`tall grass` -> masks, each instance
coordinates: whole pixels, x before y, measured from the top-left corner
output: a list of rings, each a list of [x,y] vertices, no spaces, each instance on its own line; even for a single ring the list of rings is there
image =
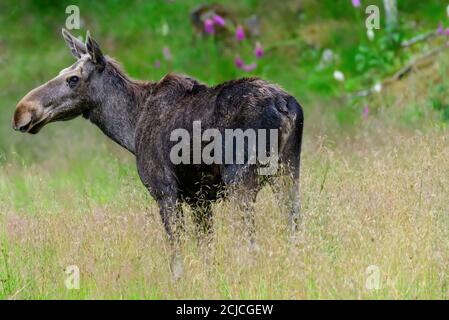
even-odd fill
[[[37,136],[12,133],[10,122],[14,105],[28,90],[50,78],[73,61],[59,34],[65,19],[65,2],[47,0],[39,4],[26,1],[0,3],[0,189],[0,299],[96,298],[162,299],[171,298],[380,298],[448,298],[448,186],[449,152],[447,130],[438,113],[433,110],[429,97],[444,106],[444,94],[432,94],[435,84],[447,85],[447,56],[443,55],[432,67],[419,72],[380,95],[353,103],[343,102],[333,96],[340,89],[328,73],[314,70],[320,53],[301,43],[298,47],[280,46],[268,52],[255,74],[281,84],[303,103],[307,113],[301,174],[302,226],[296,240],[291,242],[286,233],[287,217],[279,208],[275,193],[268,187],[259,194],[256,206],[257,238],[261,251],[253,257],[247,249],[239,232],[239,213],[230,202],[219,202],[214,207],[215,236],[209,248],[198,247],[188,209],[186,217],[187,232],[183,246],[184,276],[175,283],[169,271],[169,252],[156,204],[139,181],[133,158],[111,142],[83,119],[50,125]],[[174,54],[173,70],[190,74],[210,84],[245,75],[233,67],[233,50],[211,41],[194,39],[187,14],[199,1],[181,1],[87,2],[78,2],[85,25],[101,43],[105,52],[120,59],[131,75],[137,78],[157,80],[171,69],[167,64],[156,70],[152,65],[155,59],[161,59],[163,46],[169,46]],[[330,9],[324,13],[317,2],[306,1],[306,17],[298,18],[288,9],[270,10],[270,1],[247,0],[228,4],[243,17],[255,13],[264,17],[262,41],[269,46],[302,33],[295,26],[341,30],[324,34],[323,45],[341,45],[343,65],[351,65],[351,55],[357,44],[353,37],[339,40],[359,19],[354,13],[335,5],[334,1],[322,2]],[[438,1],[410,1],[420,6],[416,10],[401,8],[409,16],[418,16],[430,29],[436,16],[440,17]],[[81,273],[80,290],[67,290],[65,268],[77,265]],[[375,266],[380,272],[379,289],[367,289],[369,266]],[[158,30],[165,21],[170,25],[169,37],[162,36]],[[370,105],[370,115],[364,120],[360,114],[364,105]]]
[[[74,176],[22,168],[11,168],[7,174],[3,169],[0,180],[1,208],[0,222],[1,256],[1,297],[6,298],[233,298],[241,299],[256,298],[448,298],[446,274],[449,270],[447,179],[449,149],[447,135],[436,128],[425,134],[404,134],[388,128],[374,145],[372,138],[358,131],[355,138],[342,137],[342,141],[332,147],[328,138],[322,137],[306,144],[302,169],[302,228],[295,242],[289,241],[286,230],[287,218],[280,210],[274,193],[267,187],[259,195],[256,207],[257,238],[261,251],[255,257],[247,251],[244,238],[239,234],[239,214],[228,201],[215,204],[215,236],[209,248],[197,247],[189,213],[186,217],[188,231],[183,247],[185,274],[178,282],[174,282],[169,271],[169,253],[157,206],[140,186],[134,174],[122,174],[116,161],[105,158],[94,159],[91,167],[85,168]],[[77,265],[81,272],[80,290],[67,290],[64,284],[67,274],[63,271],[70,265]],[[380,269],[380,285],[378,290],[368,290],[366,269],[373,264]],[[102,182],[103,171],[108,172],[106,184]],[[77,179],[85,181],[77,186]]]

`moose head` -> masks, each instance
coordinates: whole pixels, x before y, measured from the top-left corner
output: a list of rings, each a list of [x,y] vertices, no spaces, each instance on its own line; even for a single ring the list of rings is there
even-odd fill
[[[97,105],[98,92],[102,92],[102,88],[104,84],[103,72],[107,63],[107,59],[102,53],[100,47],[87,31],[86,42],[82,42],[64,29],[62,29],[62,34],[73,55],[77,60],[74,64],[69,67],[62,70],[56,77],[44,84],[32,90],[22,98],[16,107],[13,119],[13,129],[20,131],[35,134],[39,132],[42,127],[51,122],[69,120],[74,118],[93,108]]]

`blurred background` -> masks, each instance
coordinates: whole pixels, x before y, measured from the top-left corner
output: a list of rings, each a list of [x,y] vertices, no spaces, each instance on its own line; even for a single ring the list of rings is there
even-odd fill
[[[447,298],[447,282],[442,275],[449,270],[447,200],[447,124],[449,120],[448,74],[449,62],[449,2],[441,0],[281,0],[213,0],[151,0],[119,1],[1,0],[0,8],[0,242],[3,252],[0,262],[0,297],[73,297],[61,288],[60,275],[50,272],[71,264],[71,257],[79,253],[85,270],[97,270],[95,281],[79,296],[86,297],[221,297],[245,298],[326,297]],[[55,76],[74,61],[61,36],[61,29],[72,12],[66,13],[68,5],[77,5],[80,11],[80,29],[69,31],[83,39],[88,29],[104,52],[120,61],[132,78],[157,81],[170,71],[187,74],[209,85],[240,77],[257,76],[278,84],[294,95],[304,108],[305,120],[302,177],[302,208],[309,239],[303,241],[296,260],[280,249],[261,263],[257,272],[249,271],[242,276],[224,249],[217,259],[230,267],[228,271],[200,274],[198,282],[184,282],[182,289],[171,287],[169,277],[147,268],[152,262],[142,263],[135,247],[146,246],[146,232],[141,231],[143,212],[150,212],[156,223],[150,230],[155,242],[162,246],[163,233],[157,215],[157,208],[137,177],[133,157],[112,142],[83,118],[48,125],[37,135],[21,134],[12,130],[11,121],[16,103],[30,90]],[[390,278],[390,286],[377,293],[359,291],[353,282],[373,260],[399,276]],[[369,31],[366,26],[368,4],[379,7],[379,28]],[[259,209],[267,219],[276,219],[269,191],[260,196],[270,202]],[[163,282],[160,287],[131,287],[129,281],[145,278]],[[270,221],[261,225],[267,237],[281,235]],[[117,270],[124,287],[110,287],[110,276]],[[122,246],[112,250],[102,238],[112,237]],[[102,254],[110,258],[110,264],[90,260]],[[283,243],[283,237],[267,238],[266,243]],[[75,244],[63,240],[70,234],[80,240]],[[320,266],[320,275],[304,261]],[[164,257],[156,255],[151,258],[165,264]],[[301,273],[283,274],[289,270],[300,269]],[[31,287],[17,293],[28,282]],[[295,288],[309,288],[298,293]]]

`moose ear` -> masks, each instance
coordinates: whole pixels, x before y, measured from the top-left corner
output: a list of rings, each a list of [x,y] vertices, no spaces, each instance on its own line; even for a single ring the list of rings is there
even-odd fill
[[[86,37],[86,49],[92,60],[96,65],[102,68],[104,68],[105,64],[106,64],[106,60],[97,42],[90,36],[90,32],[88,30]]]
[[[86,47],[83,42],[78,39],[72,35],[65,29],[63,27],[62,32],[62,34],[67,45],[70,49],[72,53],[72,54],[75,58],[80,59],[82,55],[87,53],[86,48]]]

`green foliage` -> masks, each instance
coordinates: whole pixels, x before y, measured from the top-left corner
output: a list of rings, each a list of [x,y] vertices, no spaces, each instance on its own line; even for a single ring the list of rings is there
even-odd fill
[[[447,84],[438,84],[435,88],[433,94],[434,95],[431,95],[429,99],[431,105],[433,109],[438,111],[441,115],[442,120],[446,122],[449,122],[449,102],[447,96],[448,89],[449,89]]]
[[[399,45],[401,41],[401,35],[396,32],[392,34],[381,35],[373,45],[363,44],[360,45],[355,56],[355,67],[357,72],[364,73],[374,69],[378,73],[385,74],[391,71],[392,67],[397,67]]]

